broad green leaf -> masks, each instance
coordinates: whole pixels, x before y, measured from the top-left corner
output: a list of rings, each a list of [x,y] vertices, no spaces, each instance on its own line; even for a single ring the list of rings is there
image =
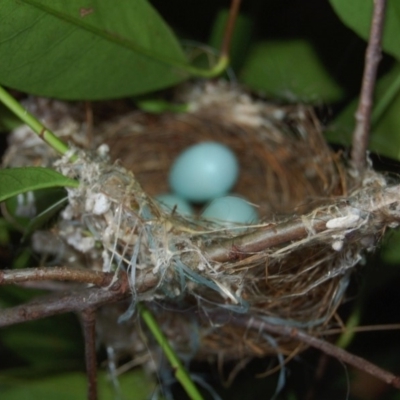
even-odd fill
[[[116,2],[105,0],[93,0],[88,3],[80,0],[1,0],[0,5],[0,83],[33,94],[66,99],[97,99],[114,98],[143,93],[171,86],[185,79],[187,62],[183,52],[172,32],[147,0],[120,0]]]
[[[87,383],[85,373],[70,373],[32,381],[16,381],[14,386],[9,385],[9,389],[2,387],[2,398],[9,400],[72,400],[82,400],[86,399]],[[100,400],[114,400],[117,398],[125,399],[146,400],[154,390],[155,384],[145,374],[143,370],[137,370],[124,374],[118,378],[121,396],[118,397],[115,390],[110,383],[106,374],[100,373],[98,377],[99,393]]]
[[[329,74],[319,59],[311,44],[304,40],[292,40],[288,41],[271,41],[258,43],[252,49],[241,74],[242,81],[255,90],[262,90],[268,95],[288,101],[304,101],[314,103],[338,101],[342,96],[343,92],[341,88]]]
[[[398,110],[400,109],[400,63],[397,63],[390,71],[377,82],[375,93],[375,104],[373,109],[371,131],[369,149],[384,156],[395,159],[400,160],[400,115]],[[346,145],[350,145],[355,122],[354,116],[358,105],[358,98],[350,103],[337,117],[329,127],[326,136],[329,141]]]
[[[344,24],[353,30],[364,39],[368,40],[370,32],[370,27],[373,10],[373,0],[330,0],[331,5]],[[392,55],[400,61],[400,48],[399,44],[400,30],[400,2],[397,0],[388,0],[385,16],[385,21],[383,41],[383,47],[384,51]]]
[[[17,195],[30,191],[52,187],[77,187],[79,182],[66,177],[54,170],[40,167],[25,167],[21,168],[6,169],[0,170],[0,202]]]

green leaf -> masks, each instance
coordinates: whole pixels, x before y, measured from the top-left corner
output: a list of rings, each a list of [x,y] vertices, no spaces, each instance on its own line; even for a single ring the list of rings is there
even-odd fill
[[[370,32],[370,27],[373,11],[373,0],[330,0],[331,5],[344,24],[353,30],[364,39],[368,40]],[[400,60],[400,48],[399,44],[400,30],[400,4],[398,0],[388,0],[386,9],[383,42],[383,50]]]
[[[0,5],[0,36],[1,40],[0,53],[0,83],[33,94],[66,99],[99,99],[114,98],[143,93],[171,86],[187,78],[187,61],[182,50],[173,33],[150,4],[145,0],[120,0],[116,3],[108,0],[94,0],[85,3],[80,0],[1,0]]]
[[[254,46],[244,66],[241,76],[243,82],[256,90],[262,90],[268,95],[288,101],[296,102],[300,100],[313,103],[330,102],[340,100],[343,94],[343,90],[334,80],[323,66],[311,44],[304,40],[292,40],[288,41],[269,41],[259,43]]]
[[[72,400],[70,399],[82,400],[86,399],[87,383],[85,373],[70,373],[33,381],[22,381],[15,382],[15,386],[7,388],[0,388],[4,397],[8,400],[55,400]],[[148,378],[142,370],[136,370],[136,371],[124,374],[118,378],[121,393],[123,399],[133,398],[136,400],[147,400],[154,390],[155,384]],[[100,373],[98,377],[99,391],[99,397],[103,400],[115,400],[117,396],[108,379],[106,374]]]
[[[387,74],[378,80],[375,92],[375,103],[372,115],[369,149],[381,155],[395,159],[400,160],[400,115],[398,111],[400,108],[400,63],[396,63],[393,67]],[[326,138],[331,142],[346,145],[350,145],[355,122],[354,116],[358,105],[358,98],[356,98],[337,116],[326,132]]]
[[[52,187],[77,187],[79,182],[66,177],[54,170],[40,167],[26,167],[22,168],[17,168],[0,170],[0,202],[22,193],[34,190]]]

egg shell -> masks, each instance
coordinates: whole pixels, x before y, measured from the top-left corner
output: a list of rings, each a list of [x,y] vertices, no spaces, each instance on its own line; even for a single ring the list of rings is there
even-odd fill
[[[225,196],[213,200],[204,210],[201,217],[210,220],[227,227],[237,224],[253,224],[257,222],[259,217],[255,207],[250,204],[249,202],[242,198],[237,196]]]
[[[157,196],[155,198],[163,209],[168,212],[170,212],[176,208],[176,212],[182,215],[193,215],[194,211],[189,203],[180,197],[174,194],[165,193]]]
[[[239,165],[235,154],[226,146],[222,144],[214,142],[204,142],[192,146],[188,148],[178,156],[171,168],[169,178],[170,187],[176,194],[189,201],[196,203],[205,202],[224,195],[233,187],[237,180],[239,172]]]

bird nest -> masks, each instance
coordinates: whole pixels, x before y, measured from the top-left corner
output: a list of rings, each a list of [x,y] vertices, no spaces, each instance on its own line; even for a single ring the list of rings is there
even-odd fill
[[[7,166],[36,165],[53,166],[65,175],[79,179],[80,187],[68,189],[68,203],[50,233],[65,246],[57,255],[57,263],[115,272],[115,280],[123,271],[129,278],[131,301],[103,307],[98,313],[99,338],[119,355],[136,355],[151,348],[134,313],[137,301],[147,301],[160,326],[178,353],[199,359],[238,359],[276,354],[288,355],[300,349],[297,341],[231,322],[239,314],[273,324],[301,328],[316,335],[330,325],[344,295],[350,273],[359,261],[363,250],[373,248],[387,225],[399,216],[385,179],[370,169],[361,180],[352,178],[340,155],[332,152],[323,139],[320,125],[312,109],[303,105],[276,105],[256,99],[242,89],[222,83],[202,83],[180,89],[174,100],[188,105],[187,112],[151,114],[135,110],[94,123],[94,137],[87,138],[87,130],[74,106],[41,100],[31,101],[31,108],[46,109],[47,123],[59,135],[70,142],[72,150],[60,160],[30,133],[28,128],[20,128],[13,133],[4,162]],[[258,208],[262,220],[256,225],[221,228],[198,217],[184,217],[161,208],[152,196],[168,191],[168,171],[175,157],[189,145],[210,140],[226,144],[236,155],[240,164],[240,176],[233,191],[246,197]],[[40,252],[48,246],[49,237],[39,232],[34,235],[35,249]]]

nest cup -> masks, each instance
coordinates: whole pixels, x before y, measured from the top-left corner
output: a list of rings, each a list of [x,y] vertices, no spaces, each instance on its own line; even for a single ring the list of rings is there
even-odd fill
[[[192,144],[208,141],[214,141],[225,144],[235,152],[240,164],[240,177],[232,191],[244,196],[257,206],[263,219],[289,214],[315,206],[316,202],[331,196],[343,194],[342,179],[338,177],[336,156],[332,154],[321,136],[321,130],[317,120],[311,109],[305,106],[275,106],[271,104],[253,101],[251,97],[234,88],[209,85],[204,89],[178,96],[181,100],[189,102],[189,113],[166,113],[159,115],[141,113],[131,114],[115,123],[106,124],[102,138],[110,147],[111,158],[120,162],[126,168],[134,173],[145,192],[152,196],[169,191],[168,182],[168,173],[173,162],[180,153]],[[203,96],[209,98],[205,102]]]
[[[215,141],[227,145],[237,156],[240,166],[240,176],[232,192],[242,195],[259,208],[260,224],[248,227],[247,233],[265,229],[276,222],[309,212],[332,198],[347,194],[347,175],[337,155],[331,152],[323,139],[319,123],[311,108],[301,105],[280,106],[255,99],[243,90],[223,83],[205,83],[182,89],[176,98],[190,105],[187,113],[165,113],[157,115],[135,112],[104,124],[100,129],[99,142],[109,144],[111,158],[132,172],[146,194],[153,196],[168,191],[168,173],[175,158],[190,145],[206,141]],[[194,275],[183,273],[172,257],[168,268],[172,268],[175,281],[181,281],[175,294],[172,289],[164,291],[162,279],[153,299],[152,308],[161,327],[175,348],[183,355],[200,359],[220,358],[225,360],[276,354],[288,355],[300,350],[298,342],[268,335],[229,324],[230,316],[239,313],[265,318],[270,322],[303,328],[311,332],[316,332],[326,327],[340,302],[348,279],[347,269],[329,244],[313,244],[309,246],[294,247],[280,252],[282,248],[269,249],[264,252],[246,253],[237,248],[229,259],[221,262],[209,258],[206,250],[196,259],[181,257],[179,261],[187,264]],[[214,245],[240,234],[232,230],[222,231],[198,219],[195,223],[158,209],[159,223],[163,224],[166,217],[171,221],[173,226],[167,234],[195,243],[196,248],[202,249],[204,244]],[[105,341],[112,347],[137,352],[137,348],[148,349],[136,343],[143,341],[138,333],[141,328],[133,322],[125,321],[131,328],[125,339],[114,340],[108,332],[117,328],[108,308],[99,314],[100,329]]]

